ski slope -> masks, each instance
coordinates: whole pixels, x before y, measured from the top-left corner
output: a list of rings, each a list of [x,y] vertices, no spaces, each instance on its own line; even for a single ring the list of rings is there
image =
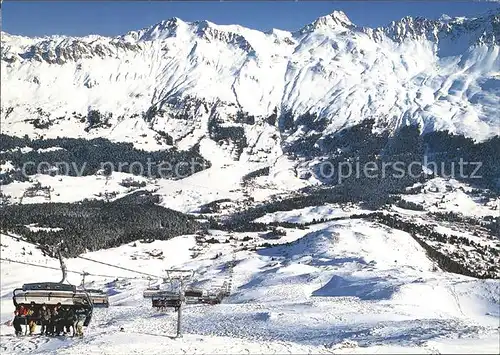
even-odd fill
[[[176,313],[170,312],[160,314],[150,308],[149,300],[142,299],[142,292],[152,280],[140,279],[140,275],[79,259],[67,259],[68,270],[111,275],[119,279],[87,276],[86,287],[104,287],[110,295],[110,308],[95,310],[93,320],[82,339],[33,337],[15,338],[11,327],[1,325],[2,353],[25,351],[36,353],[165,353],[332,353],[427,353],[465,351],[498,353],[499,280],[479,280],[439,271],[416,242],[406,233],[364,221],[349,220],[319,224],[283,238],[290,243],[250,251],[242,249],[242,244],[255,245],[255,240],[241,241],[247,234],[229,234],[211,230],[211,235],[223,243],[198,246],[202,253],[192,259],[190,250],[197,245],[194,236],[182,236],[166,241],[156,241],[150,244],[132,243],[116,248],[87,253],[85,257],[149,273],[161,275],[164,268],[193,268],[197,285],[207,288],[218,286],[228,278],[227,263],[235,257],[232,294],[218,306],[187,305],[183,312],[183,338],[174,340]],[[60,272],[1,261],[1,320],[3,325],[12,315],[11,291],[25,282],[60,280]],[[2,257],[57,267],[58,261],[44,257],[33,245],[1,235]],[[69,283],[80,284],[79,274],[69,274]],[[164,259],[154,258],[161,250]]]
[[[500,198],[495,194],[489,194],[489,196],[485,196],[483,191],[474,192],[474,187],[460,182],[454,179],[447,179],[438,177],[429,180],[424,184],[415,184],[421,187],[421,192],[414,194],[404,195],[404,200],[422,205],[427,212],[450,212],[459,213],[469,217],[482,218],[489,216],[499,215],[497,211],[500,207]]]

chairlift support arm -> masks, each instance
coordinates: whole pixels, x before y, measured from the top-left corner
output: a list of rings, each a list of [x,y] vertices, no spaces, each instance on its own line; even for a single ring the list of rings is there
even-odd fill
[[[57,253],[60,263],[60,265],[62,273],[62,278],[60,282],[62,284],[66,282],[67,276],[67,268],[61,253],[60,247],[57,251]]]

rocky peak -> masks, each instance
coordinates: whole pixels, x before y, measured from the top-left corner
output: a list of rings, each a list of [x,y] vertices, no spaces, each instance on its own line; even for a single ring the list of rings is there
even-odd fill
[[[173,36],[175,36],[180,25],[184,23],[182,20],[176,17],[174,17],[167,20],[164,20],[152,26],[142,29],[138,31],[130,31],[125,35],[118,38],[128,41],[151,41],[160,39],[164,39]]]
[[[248,52],[254,50],[248,41],[240,34],[229,31],[222,30],[218,28],[218,26],[208,21],[198,21],[192,23],[191,27],[194,32],[199,38],[203,39],[208,42],[217,41],[223,42],[230,45],[235,46]]]
[[[321,29],[352,29],[356,27],[350,20],[344,12],[340,11],[335,11],[330,14],[325,16],[320,17],[310,24],[302,28],[299,32],[301,34]]]
[[[429,40],[438,42],[445,37],[449,37],[453,39],[458,39],[461,37],[472,45],[476,43],[486,43],[490,44],[494,43],[499,44],[500,38],[500,8],[495,11],[491,11],[482,17],[469,19],[460,17],[452,18],[446,15],[441,16],[439,20],[432,20],[419,17],[405,17],[398,21],[394,21],[387,27],[381,29],[388,37],[397,42],[402,42],[406,40]]]

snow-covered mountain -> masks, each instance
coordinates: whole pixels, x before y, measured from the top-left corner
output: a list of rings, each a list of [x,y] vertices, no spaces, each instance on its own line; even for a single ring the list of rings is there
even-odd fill
[[[207,21],[189,23],[173,18],[143,29],[112,38],[95,35],[83,37],[54,36],[39,38],[29,38],[2,33],[2,127],[4,133],[17,136],[70,137],[105,137],[117,141],[128,141],[146,149],[159,149],[156,137],[163,132],[172,138],[162,144],[187,149],[199,142],[205,147],[222,137],[214,137],[212,125],[239,127],[242,142],[229,141],[227,147],[235,160],[273,160],[282,154],[282,139],[294,140],[316,129],[321,135],[316,140],[369,119],[375,119],[374,129],[394,131],[403,125],[418,124],[423,132],[445,130],[481,141],[499,134],[500,124],[497,113],[500,106],[500,9],[475,19],[442,17],[438,20],[406,17],[385,27],[375,29],[355,26],[343,12],[335,11],[294,32],[275,30],[265,33],[235,25],[217,25]],[[286,116],[299,123],[284,136]],[[316,124],[299,119],[306,114]]]

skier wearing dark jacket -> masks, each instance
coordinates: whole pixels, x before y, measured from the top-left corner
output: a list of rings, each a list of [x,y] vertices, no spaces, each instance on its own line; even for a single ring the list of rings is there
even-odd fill
[[[65,321],[67,316],[68,310],[66,306],[60,306],[58,310],[58,315],[56,319],[56,335],[62,335],[60,334],[64,332]]]
[[[49,325],[51,316],[51,312],[50,311],[47,307],[45,303],[44,303],[40,309],[39,314],[40,321],[41,323],[41,335],[47,334],[51,333],[49,331]]]
[[[52,335],[59,335],[61,330],[60,329],[60,322],[61,318],[60,314],[61,310],[61,303],[58,303],[54,308],[52,311],[50,324],[51,324]]]
[[[50,306],[50,309],[48,306],[49,315],[49,319],[48,324],[46,330],[46,335],[53,335],[55,330],[54,319],[54,306]]]
[[[72,308],[68,308],[65,313],[64,316],[64,322],[66,333],[70,333],[70,330],[73,326],[73,336],[75,332],[74,325],[76,318],[74,310]]]

